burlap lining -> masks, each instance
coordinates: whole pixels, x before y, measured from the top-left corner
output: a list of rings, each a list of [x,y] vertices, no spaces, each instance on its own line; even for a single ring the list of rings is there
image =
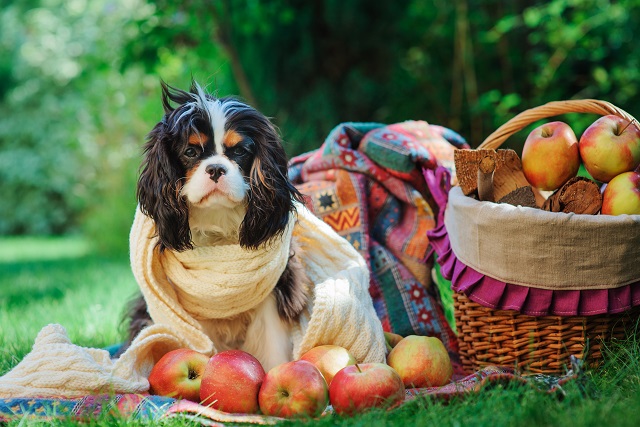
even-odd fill
[[[445,217],[445,224],[454,253],[465,264],[483,274],[504,282],[551,290],[611,289],[640,281],[640,215],[580,215],[548,212],[531,208],[486,202],[480,202],[464,195],[459,187],[453,187],[450,192]]]

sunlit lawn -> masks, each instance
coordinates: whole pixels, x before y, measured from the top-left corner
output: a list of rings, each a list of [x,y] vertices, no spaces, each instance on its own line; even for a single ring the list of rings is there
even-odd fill
[[[89,243],[81,239],[44,238],[10,239],[0,239],[0,372],[5,372],[29,351],[37,334],[42,327],[50,323],[58,323],[66,327],[73,342],[85,346],[103,347],[120,341],[119,326],[120,318],[126,302],[134,295],[136,285],[125,254],[118,259],[102,258],[91,253]]]
[[[73,342],[82,346],[103,347],[119,342],[122,338],[119,328],[120,318],[126,303],[137,289],[125,254],[118,258],[104,258],[92,253],[90,244],[84,240],[71,238],[57,239],[44,238],[12,239],[0,239],[0,375],[17,364],[30,349],[39,330],[48,323],[59,323],[67,329]],[[631,340],[608,351],[605,365],[598,370],[589,372],[583,382],[566,384],[561,395],[547,395],[527,386],[512,384],[492,386],[480,392],[446,402],[429,398],[419,399],[391,412],[375,411],[349,419],[331,415],[315,421],[286,422],[292,425],[302,424],[368,426],[373,425],[390,426],[637,426],[640,422],[640,344]],[[139,421],[99,418],[91,425],[140,425]],[[194,425],[184,419],[164,420],[163,425]],[[34,424],[23,418],[10,425]],[[63,425],[69,424],[65,419],[56,424]]]

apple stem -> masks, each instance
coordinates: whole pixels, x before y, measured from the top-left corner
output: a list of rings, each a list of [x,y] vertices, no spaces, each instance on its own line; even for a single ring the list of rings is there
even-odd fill
[[[356,363],[355,365],[359,373],[363,373],[362,372],[358,364]]]
[[[618,133],[617,134],[618,136],[622,134],[629,126],[635,122],[637,122],[636,121],[635,117],[633,120],[629,121],[625,127]]]

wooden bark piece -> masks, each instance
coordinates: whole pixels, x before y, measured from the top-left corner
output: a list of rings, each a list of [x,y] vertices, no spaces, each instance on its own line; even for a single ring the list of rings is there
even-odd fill
[[[485,156],[480,161],[478,166],[477,179],[478,197],[480,201],[488,201],[495,202],[494,195],[493,180],[494,172],[496,167],[495,156]]]
[[[578,214],[598,214],[602,205],[602,197],[598,185],[593,181],[584,177],[577,176],[569,180],[559,189],[550,196],[544,204],[542,209],[552,212],[562,212],[567,213],[572,212]]]
[[[521,206],[528,207],[537,208],[535,196],[533,190],[531,186],[527,186],[525,187],[520,187],[498,200],[497,203],[505,203],[510,204],[516,206]]]
[[[525,187],[530,185],[523,174],[521,161],[515,150],[505,149],[494,150],[488,149],[473,150],[471,149],[459,149],[454,152],[454,159],[456,170],[457,179],[462,190],[465,195],[470,195],[478,190],[477,182],[479,165],[483,158],[488,156],[494,159],[495,163],[495,171],[493,175],[493,185],[494,199],[498,200],[520,187]],[[532,188],[536,201],[536,206],[542,206],[546,198],[540,193],[538,189]]]
[[[454,160],[458,182],[464,194],[469,195],[477,191],[477,172],[479,163],[483,158],[488,156],[493,157],[500,157],[495,150],[488,149],[484,150],[459,149],[454,151]],[[499,168],[502,162],[501,158],[496,158],[496,168]]]

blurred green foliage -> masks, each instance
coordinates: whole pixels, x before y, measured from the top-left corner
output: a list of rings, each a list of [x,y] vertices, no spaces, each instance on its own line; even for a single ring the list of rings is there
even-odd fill
[[[0,3],[0,234],[55,234],[77,232],[88,234],[99,249],[108,252],[126,252],[128,231],[135,206],[135,185],[144,136],[160,118],[159,79],[183,88],[194,78],[221,95],[237,94],[263,111],[280,127],[290,156],[318,147],[331,128],[343,121],[395,122],[419,118],[453,128],[467,138],[473,147],[516,113],[552,100],[595,98],[607,100],[636,116],[640,113],[640,46],[634,43],[634,34],[640,26],[639,0],[553,0],[549,1],[407,0],[388,1],[342,0],[189,0],[181,2],[161,0],[13,0]],[[566,116],[578,135],[595,118],[578,114]],[[521,132],[506,143],[517,149],[527,133]]]

